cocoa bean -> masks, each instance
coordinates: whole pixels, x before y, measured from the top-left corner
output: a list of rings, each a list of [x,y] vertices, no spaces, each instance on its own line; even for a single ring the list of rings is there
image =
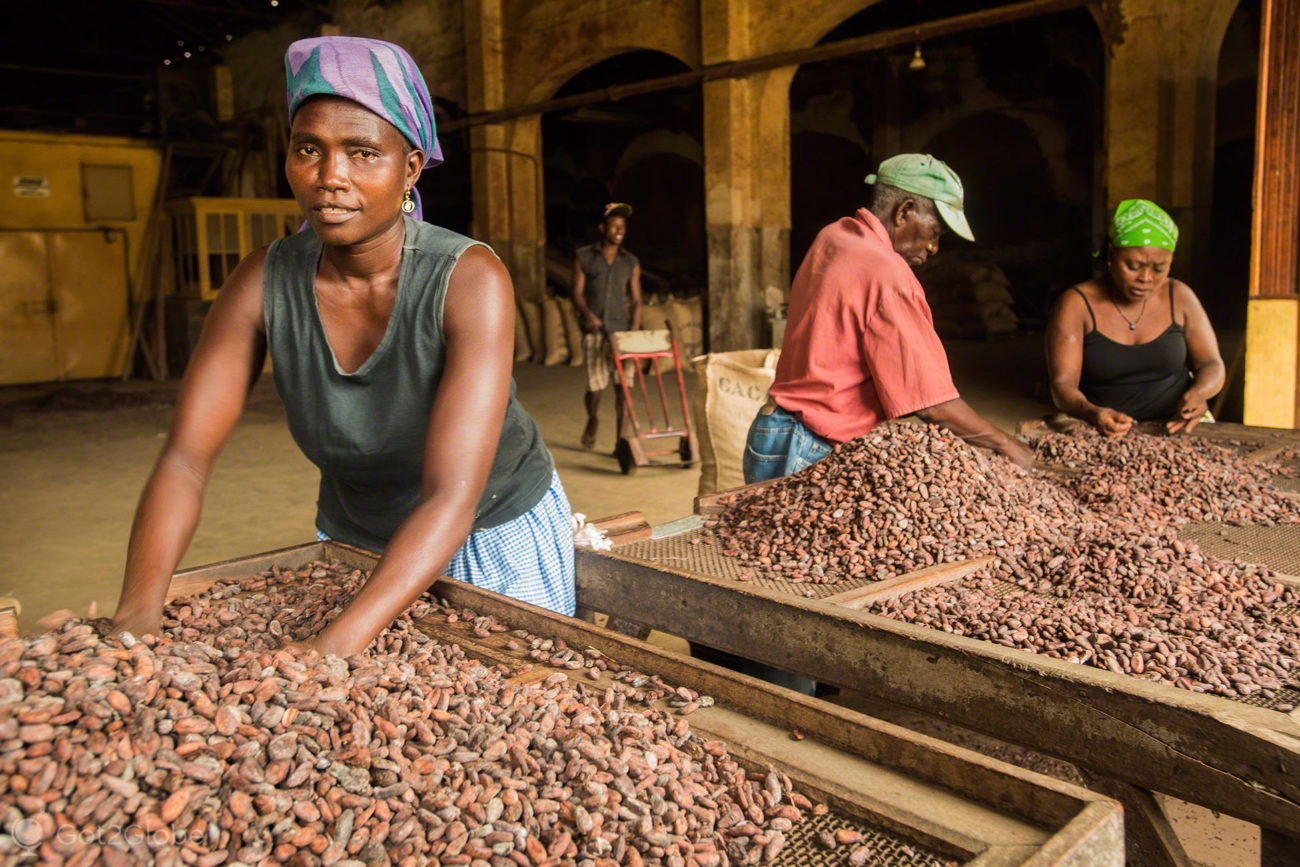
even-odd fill
[[[750,775],[732,760],[725,743],[696,741],[684,713],[713,700],[552,639],[511,631],[517,645],[550,655],[563,671],[524,686],[509,681],[517,672],[486,666],[455,645],[438,643],[415,624],[439,616],[483,637],[510,630],[492,618],[422,598],[364,653],[347,660],[296,655],[281,648],[282,637],[312,635],[360,588],[367,575],[342,564],[314,564],[305,570],[280,570],[223,583],[165,609],[161,634],[127,646],[71,618],[50,635],[0,645],[17,665],[0,680],[0,765],[22,773],[0,773],[0,803],[13,802],[18,815],[55,814],[79,831],[136,824],[149,841],[105,840],[90,860],[102,863],[214,864],[275,860],[293,864],[466,863],[687,864],[754,863],[779,857],[804,808],[815,807],[775,770]],[[738,825],[746,836],[723,836]],[[608,685],[594,688],[586,672]]]

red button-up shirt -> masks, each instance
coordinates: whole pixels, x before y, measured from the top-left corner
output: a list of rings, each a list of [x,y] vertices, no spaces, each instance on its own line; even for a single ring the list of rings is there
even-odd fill
[[[780,406],[798,416],[811,431],[833,442],[844,442],[866,434],[879,424],[958,397],[924,291],[904,259],[896,253],[881,221],[865,208],[820,230],[793,280],[785,338],[770,394]]]

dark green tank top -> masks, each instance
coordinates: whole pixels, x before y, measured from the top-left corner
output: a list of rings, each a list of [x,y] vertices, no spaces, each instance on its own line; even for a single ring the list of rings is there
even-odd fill
[[[369,358],[351,375],[340,369],[327,340],[315,297],[315,281],[322,250],[320,239],[310,229],[270,244],[264,268],[264,315],[275,381],[286,408],[290,430],[301,450],[321,471],[317,518],[318,528],[336,540],[380,552],[420,501],[424,452],[433,402],[438,391],[445,358],[443,308],[450,275],[462,252],[479,243],[451,231],[407,218],[396,302],[382,341]],[[536,424],[515,398],[514,379],[493,466],[474,519],[473,530],[500,525],[524,514],[539,502],[552,481],[553,463]]]

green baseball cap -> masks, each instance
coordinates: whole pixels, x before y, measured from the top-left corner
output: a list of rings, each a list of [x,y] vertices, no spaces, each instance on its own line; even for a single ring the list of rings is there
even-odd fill
[[[894,156],[883,161],[876,172],[867,176],[865,180],[868,184],[882,183],[931,199],[943,220],[954,233],[967,240],[973,241],[974,237],[965,216],[963,207],[964,193],[962,184],[956,173],[942,161],[928,154],[907,153]]]

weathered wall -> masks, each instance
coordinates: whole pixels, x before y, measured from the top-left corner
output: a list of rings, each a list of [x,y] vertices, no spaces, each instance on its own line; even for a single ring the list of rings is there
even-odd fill
[[[333,31],[341,34],[382,39],[400,44],[410,53],[423,72],[432,95],[463,105],[466,101],[466,72],[462,10],[464,4],[458,0],[398,0],[386,3],[370,3],[345,0],[331,0]],[[299,18],[267,30],[254,32],[231,43],[225,50],[225,60],[232,70],[236,111],[258,113],[269,110],[285,113],[283,56],[286,49],[293,40],[322,34]]]
[[[549,98],[569,78],[595,63],[624,52],[641,49],[662,51],[693,67],[699,63],[699,17],[695,0],[540,0],[500,0],[505,25],[500,37],[505,59],[503,69],[507,82],[501,93],[506,106]]]

